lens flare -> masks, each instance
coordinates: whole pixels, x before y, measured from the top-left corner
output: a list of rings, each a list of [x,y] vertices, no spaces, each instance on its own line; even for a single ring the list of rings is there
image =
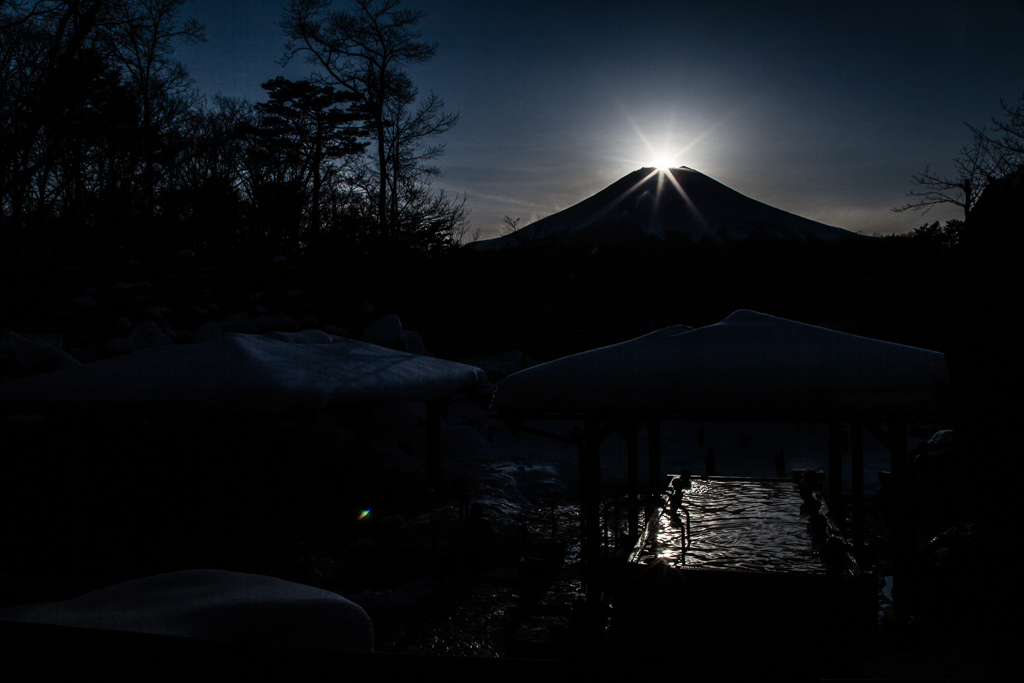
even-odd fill
[[[372,508],[367,508],[367,509],[360,512],[358,519],[361,520],[365,519],[369,516]]]

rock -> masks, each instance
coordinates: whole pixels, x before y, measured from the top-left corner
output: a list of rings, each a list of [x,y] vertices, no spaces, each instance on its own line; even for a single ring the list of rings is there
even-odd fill
[[[372,322],[365,327],[360,339],[365,342],[393,349],[406,350],[404,334],[399,317],[393,314],[389,314]]]
[[[185,258],[190,258],[194,257],[194,252],[189,249],[183,249],[178,252],[178,256]]]
[[[270,258],[270,265],[283,265],[287,263],[286,257],[279,255]]]
[[[369,315],[374,314],[374,307],[368,302],[364,300],[357,303],[352,303],[342,306],[340,310],[341,314],[352,313],[361,313]]]
[[[36,334],[26,333],[21,336],[34,341],[40,341],[48,343],[58,348],[59,349],[63,347],[63,335],[56,333],[40,333]]]
[[[13,378],[23,377],[81,364],[74,357],[52,344],[30,335],[20,335],[8,329],[4,329],[0,335],[0,374]]]
[[[249,334],[256,334],[258,330],[256,321],[245,313],[240,312],[228,316],[220,321],[223,328],[223,332],[235,332]]]
[[[272,314],[270,315],[261,315],[256,318],[256,324],[259,331],[298,331],[299,325],[295,320],[288,316],[283,314]]]
[[[93,308],[97,307],[97,302],[92,298],[88,296],[78,296],[73,299],[74,303],[81,307],[86,308]]]
[[[219,336],[225,332],[225,328],[222,323],[215,321],[206,321],[197,327],[193,333],[193,342],[198,343]]]
[[[116,290],[127,291],[132,289],[132,285],[128,283],[119,281],[113,284],[113,288]]]
[[[152,288],[152,284],[148,282],[144,281],[138,281],[133,284],[134,289],[147,289]]]
[[[173,345],[173,341],[155,321],[143,321],[133,327],[128,337],[131,341],[131,352]]]
[[[312,329],[299,332],[271,331],[263,335],[266,338],[296,344],[324,344],[333,342],[330,336],[319,330]]]
[[[350,336],[347,330],[340,326],[328,323],[324,323],[321,327],[323,331],[333,336],[348,338]]]
[[[287,297],[299,297],[303,295],[302,289],[298,288],[294,288],[289,290],[286,294]]]
[[[422,337],[417,332],[411,331],[404,331],[404,337],[405,347],[408,352],[420,355],[428,355],[424,345]]]
[[[146,308],[145,312],[155,318],[161,318],[165,315],[174,312],[170,308],[163,306],[151,306],[153,307]]]
[[[105,354],[109,356],[115,356],[124,355],[130,353],[134,350],[132,347],[132,340],[127,336],[117,337],[111,340],[105,345],[104,350]]]
[[[394,591],[367,591],[348,597],[351,601],[361,606],[367,613],[372,621],[379,619],[384,620],[396,618],[412,612],[432,607],[452,593],[452,587],[446,582],[429,577],[420,577],[404,584]]]
[[[264,295],[264,291],[257,291],[250,294],[249,299],[254,302],[262,299]]]

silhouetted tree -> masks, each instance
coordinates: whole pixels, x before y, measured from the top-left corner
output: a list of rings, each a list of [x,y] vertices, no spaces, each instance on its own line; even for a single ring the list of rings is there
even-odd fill
[[[965,221],[969,220],[970,215],[985,189],[994,180],[1008,176],[1024,165],[1024,104],[1012,108],[1001,100],[1002,120],[993,117],[994,130],[990,132],[984,127],[979,128],[966,124],[972,134],[972,141],[962,147],[958,155],[953,159],[955,175],[951,176],[942,175],[932,171],[930,165],[921,173],[912,177],[912,182],[925,189],[908,191],[908,196],[919,197],[916,201],[894,208],[893,211],[920,210],[925,213],[937,204],[949,204],[959,207],[963,212]]]
[[[439,173],[435,167],[421,164],[443,154],[443,145],[427,145],[428,140],[449,130],[457,121],[457,115],[442,113],[443,101],[433,94],[415,108],[417,91],[402,69],[408,65],[426,62],[435,55],[436,45],[417,40],[422,36],[415,28],[425,12],[398,9],[400,0],[356,0],[353,11],[331,11],[329,0],[291,0],[284,8],[281,25],[289,37],[284,63],[301,53],[320,70],[319,80],[357,97],[355,106],[375,144],[373,162],[353,179],[369,195],[374,196],[373,209],[386,243],[399,236],[408,237],[410,221],[417,221],[417,211],[428,210],[422,217],[423,227],[464,223],[465,203],[442,198],[427,200],[430,189],[428,178]],[[447,209],[456,213],[444,220],[436,212]]]
[[[1001,164],[983,130],[974,132],[974,138],[972,142],[963,146],[958,154],[953,160],[955,175],[951,177],[933,172],[929,164],[922,173],[912,176],[912,182],[925,189],[908,191],[907,196],[920,198],[914,201],[892,209],[895,213],[909,210],[927,212],[934,206],[940,204],[949,204],[959,207],[963,212],[964,220],[968,219],[970,214],[985,188],[991,180],[999,176]]]
[[[278,77],[262,85],[270,96],[268,102],[255,105],[261,116],[256,134],[263,146],[272,154],[277,156],[293,169],[302,184],[309,187],[310,206],[309,215],[310,230],[315,233],[322,229],[321,216],[324,180],[332,180],[336,173],[332,163],[363,152],[367,144],[357,140],[360,129],[352,125],[359,120],[359,116],[342,106],[355,100],[355,95],[304,80],[297,82]]]
[[[53,161],[57,140],[41,138],[40,132],[52,123],[60,108],[56,104],[64,92],[74,61],[88,45],[87,41],[95,31],[101,12],[111,3],[104,0],[85,2],[76,0],[54,1],[41,0],[30,4],[22,2],[5,2],[0,10],[0,125],[4,133],[0,141],[0,196],[3,200],[2,215],[21,234],[34,173]]]
[[[205,28],[193,19],[181,21],[178,13],[187,0],[136,0],[115,3],[110,13],[112,20],[101,25],[98,31],[98,42],[113,61],[123,69],[126,83],[131,87],[140,107],[140,139],[135,151],[141,167],[139,185],[143,210],[152,220],[161,173],[165,175],[179,162],[186,145],[182,144],[182,129],[188,120],[189,111],[199,102],[199,96],[191,87],[193,82],[184,65],[172,58],[176,42],[205,42]]]

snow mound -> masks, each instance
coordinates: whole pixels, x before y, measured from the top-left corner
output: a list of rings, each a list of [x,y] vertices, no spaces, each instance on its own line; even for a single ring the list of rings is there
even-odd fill
[[[241,413],[250,412],[280,414],[318,410],[364,402],[418,402],[442,398],[484,384],[485,374],[477,368],[430,357],[406,353],[313,330],[302,332],[278,332],[262,336],[226,333],[197,344],[160,347],[8,382],[0,386],[0,409],[21,411],[82,410],[155,410]]]
[[[269,646],[314,647],[346,650],[373,651],[373,626],[364,608],[339,595],[316,588],[271,577],[210,569],[196,569],[169,573],[125,582],[64,601],[25,605],[0,609],[0,620],[152,634]]]
[[[492,410],[533,414],[589,411],[642,416],[685,416],[689,419],[805,419],[898,416],[948,416],[951,398],[947,367],[942,353],[863,337],[741,309],[719,323],[701,328],[669,327],[629,341],[566,357],[515,373],[497,384]]]

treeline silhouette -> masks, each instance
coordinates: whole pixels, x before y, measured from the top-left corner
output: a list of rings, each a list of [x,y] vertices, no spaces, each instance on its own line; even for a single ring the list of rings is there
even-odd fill
[[[319,234],[343,235],[348,249],[371,251],[443,249],[461,240],[467,225],[464,201],[431,189],[428,179],[438,171],[419,162],[439,156],[444,146],[428,147],[429,139],[453,126],[457,117],[443,113],[437,97],[409,113],[418,92],[396,61],[382,79],[387,92],[375,94],[313,77],[295,82],[280,77],[263,84],[269,98],[266,103],[216,96],[210,104],[196,92],[185,67],[173,57],[180,41],[205,41],[203,26],[178,17],[185,0],[41,0],[4,4],[0,14],[0,129],[0,244],[5,272],[32,272],[56,249],[189,250],[215,258],[239,254],[298,256]],[[399,11],[371,18],[397,23],[396,36],[423,16]],[[364,13],[384,9],[366,1],[359,6]],[[420,50],[420,62],[431,57],[433,48]],[[363,151],[373,141],[373,160]],[[356,59],[358,68],[374,68]]]
[[[323,268],[310,258],[308,272],[324,290],[346,291],[373,301],[378,308],[396,312],[408,327],[421,331],[431,351],[451,354],[520,349],[541,361],[625,340],[672,324],[699,326],[718,322],[736,309],[745,308],[869,336],[940,350],[946,347],[952,287],[951,272],[955,248],[934,239],[928,229],[913,234],[858,241],[845,244],[791,243],[672,246],[655,240],[595,249],[556,246],[485,251],[462,249],[435,255],[411,255],[383,263],[347,261],[341,268]]]

